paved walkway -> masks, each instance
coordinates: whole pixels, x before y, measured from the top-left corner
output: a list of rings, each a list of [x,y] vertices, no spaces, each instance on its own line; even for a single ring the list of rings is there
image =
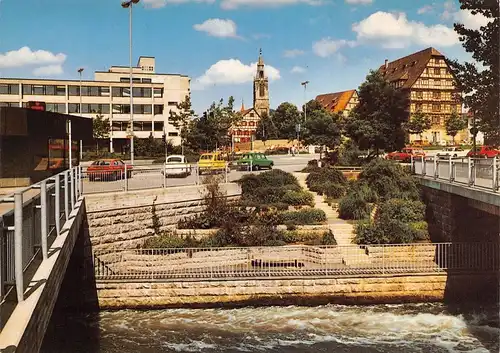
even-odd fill
[[[344,220],[339,218],[338,211],[333,209],[333,207],[327,204],[323,196],[311,191],[314,196],[315,207],[324,211],[327,217],[327,221],[329,229],[333,232],[338,245],[352,245],[352,240],[354,237],[354,225],[349,223]],[[304,189],[309,190],[306,184],[307,173],[295,173],[295,175],[298,180],[300,184]]]
[[[310,191],[314,196],[315,207],[324,211],[326,215],[328,227],[332,232],[339,246],[347,246],[341,249],[341,252],[344,264],[348,265],[365,264],[370,262],[370,261],[364,250],[360,248],[352,247],[355,234],[354,229],[354,225],[344,220],[339,218],[338,211],[326,203],[324,196],[318,194],[309,190],[306,183],[307,173],[294,173],[300,184],[304,189]]]

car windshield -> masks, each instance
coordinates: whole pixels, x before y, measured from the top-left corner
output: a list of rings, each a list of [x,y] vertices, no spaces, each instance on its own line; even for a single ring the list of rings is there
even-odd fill
[[[182,158],[180,157],[169,157],[168,159],[168,163],[180,163],[182,162]]]
[[[109,166],[110,164],[110,162],[108,161],[96,161],[92,163],[92,165],[97,166]]]
[[[212,160],[213,156],[214,155],[202,155],[200,158],[200,160]]]
[[[242,159],[253,159],[253,155],[249,154],[244,154]]]

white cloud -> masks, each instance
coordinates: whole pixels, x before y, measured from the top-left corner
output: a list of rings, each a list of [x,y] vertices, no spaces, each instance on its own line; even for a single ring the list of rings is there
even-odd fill
[[[51,52],[43,50],[32,51],[29,47],[23,47],[18,50],[10,51],[4,54],[0,54],[0,68],[11,68],[27,66],[32,65],[60,65],[64,63],[66,59],[66,55],[62,53],[55,54]]]
[[[283,56],[289,58],[293,58],[302,55],[303,55],[306,53],[302,50],[296,49],[293,49],[289,50],[285,50]]]
[[[344,1],[348,4],[352,4],[356,5],[361,4],[361,5],[372,4],[373,2],[373,0],[346,0]]]
[[[441,24],[428,26],[421,22],[411,21],[408,20],[405,13],[390,13],[379,11],[358,23],[354,23],[352,26],[353,31],[357,33],[357,38],[358,42],[378,42],[385,48],[404,48],[412,44],[445,47],[452,46],[459,43],[458,36],[453,29]]]
[[[454,13],[456,12],[455,9],[455,5],[453,1],[449,0],[443,4],[444,10],[442,14],[441,13],[441,18],[444,20],[448,20],[452,18]]]
[[[218,37],[231,37],[235,38],[238,37],[237,32],[237,27],[234,21],[227,19],[223,19],[215,18],[213,19],[209,19],[200,24],[195,24],[193,27],[195,30],[204,32],[211,36]]]
[[[426,5],[418,9],[417,13],[419,14],[423,14],[433,11],[434,7],[431,5]]]
[[[279,7],[288,5],[305,4],[315,6],[323,4],[323,0],[221,0],[221,7],[226,10],[231,10],[236,9],[240,7]]]
[[[221,85],[240,84],[250,82],[252,82],[257,68],[257,62],[246,65],[239,60],[235,59],[228,59],[226,60],[221,60],[214,64],[192,83],[192,89],[196,90],[200,90],[212,85]],[[275,80],[280,79],[280,73],[278,69],[266,64],[265,69],[266,74],[270,80]]]
[[[454,13],[453,17],[456,22],[463,24],[466,28],[476,30],[481,29],[479,28],[486,25],[492,20],[479,13],[474,15],[470,10],[459,10],[458,12]]]
[[[306,71],[306,69],[300,66],[294,66],[291,70],[290,72],[293,73],[302,74],[300,73],[305,73]]]
[[[345,46],[349,46],[352,47],[356,45],[353,41],[339,40],[335,40],[328,37],[313,43],[312,47],[313,51],[317,56],[325,58],[331,56],[335,53],[341,48]]]
[[[63,73],[63,69],[61,65],[51,65],[39,67],[33,70],[33,75],[38,76],[46,76],[44,77],[51,76],[60,75]]]

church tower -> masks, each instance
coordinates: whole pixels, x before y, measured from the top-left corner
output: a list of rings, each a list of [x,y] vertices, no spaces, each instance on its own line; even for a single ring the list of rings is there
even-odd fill
[[[264,62],[262,56],[262,50],[260,50],[259,55],[257,66],[257,70],[256,75],[254,79],[253,98],[253,107],[261,117],[264,114],[269,114],[269,110],[270,106],[269,101],[268,78],[265,74],[264,69]]]

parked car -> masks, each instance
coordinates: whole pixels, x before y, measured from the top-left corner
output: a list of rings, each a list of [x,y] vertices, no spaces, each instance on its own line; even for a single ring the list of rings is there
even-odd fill
[[[219,172],[230,171],[227,167],[226,162],[222,154],[218,152],[214,153],[203,153],[200,157],[198,164],[198,168],[199,168],[198,172],[200,175],[206,172]]]
[[[453,146],[451,147],[447,147],[443,148],[443,150],[436,153],[436,157],[449,159],[450,157],[455,158],[466,157],[467,153],[465,150],[460,147]]]
[[[500,150],[492,146],[476,146],[476,149],[472,148],[467,154],[466,156],[468,157],[481,158],[493,158],[497,156],[499,156],[500,158]]]
[[[404,162],[410,162],[412,157],[425,157],[425,153],[423,149],[410,147],[405,147],[407,148],[404,148],[400,151],[395,151],[388,154],[387,153],[386,159]]]
[[[102,181],[112,181],[121,179],[125,177],[125,169],[127,172],[126,174],[127,178],[131,178],[132,176],[133,167],[130,165],[126,165],[122,160],[118,159],[101,159],[93,162],[87,169],[87,174],[89,181],[101,180]]]
[[[170,175],[173,176],[186,177],[190,175],[192,170],[191,165],[187,163],[185,156],[181,155],[171,155],[167,157],[164,170],[162,170],[162,174]]]
[[[248,170],[251,165],[252,170],[268,169],[272,169],[274,165],[273,161],[267,158],[266,154],[255,152],[248,153],[244,153],[242,157],[236,162],[238,169],[243,170]]]

